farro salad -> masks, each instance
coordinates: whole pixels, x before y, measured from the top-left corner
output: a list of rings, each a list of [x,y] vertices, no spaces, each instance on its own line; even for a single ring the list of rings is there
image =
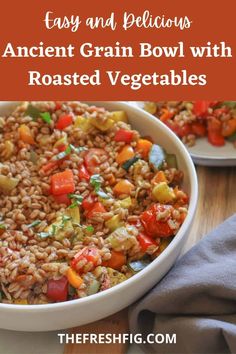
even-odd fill
[[[194,146],[197,138],[203,137],[207,137],[209,143],[215,146],[224,146],[227,141],[233,143],[234,147],[236,147],[236,101],[197,101],[193,102],[185,101],[167,101],[158,103],[152,102],[144,102],[144,109],[158,117],[163,122],[181,138],[183,142],[189,146]]]
[[[168,153],[149,137],[143,137],[129,125],[127,114],[123,111],[108,112],[103,108],[88,105],[78,102],[22,102],[10,116],[0,118],[0,293],[0,302],[15,304],[38,304],[65,301],[83,297],[103,291],[129,278],[152,262],[169,244],[178,231],[187,214],[189,196],[181,188],[183,173],[178,170],[176,156]]]

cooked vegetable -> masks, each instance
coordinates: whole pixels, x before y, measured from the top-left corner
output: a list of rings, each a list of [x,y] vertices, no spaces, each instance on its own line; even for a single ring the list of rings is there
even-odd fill
[[[144,103],[144,110],[151,114],[155,114],[157,109],[157,106],[155,102],[151,102],[147,101],[145,102]]]
[[[158,243],[150,237],[147,235],[143,233],[139,233],[137,237],[138,240],[142,251],[145,252],[150,248],[152,247],[156,248],[158,245]]]
[[[42,112],[44,113],[40,113],[40,116],[44,122],[49,123],[47,124],[51,123],[52,119],[51,120],[51,116],[49,112]]]
[[[137,229],[133,226],[129,226],[125,227],[121,227],[112,232],[107,238],[106,241],[111,245],[112,249],[118,252],[128,250],[138,244],[137,240],[135,236],[137,233]]]
[[[236,108],[236,101],[223,101],[223,105],[224,105],[232,109],[232,108]]]
[[[126,257],[124,253],[122,252],[111,251],[111,258],[103,264],[104,266],[109,267],[116,270],[121,270],[122,266],[126,264]]]
[[[136,146],[136,150],[143,158],[147,158],[149,154],[151,148],[153,144],[149,140],[145,139],[139,139]]]
[[[175,154],[166,154],[165,160],[169,168],[176,168],[176,169],[178,168],[177,159]]]
[[[75,191],[75,187],[73,173],[71,170],[65,170],[64,172],[60,172],[53,175],[52,174],[51,181],[51,186],[52,194],[55,195],[59,195],[68,193],[72,193]]]
[[[195,122],[193,123],[192,124],[192,132],[196,135],[200,137],[202,137],[206,136],[207,132],[206,126],[203,123],[199,122]]]
[[[90,119],[90,123],[99,130],[103,132],[104,132],[112,128],[114,124],[114,121],[111,119],[109,118],[104,121],[100,121],[96,119]]]
[[[53,301],[57,302],[60,301],[65,301],[67,300],[68,292],[68,281],[66,277],[64,276],[57,280],[51,279],[48,280],[47,287],[47,297]]]
[[[122,121],[123,122],[128,123],[128,119],[127,115],[125,111],[115,111],[111,113],[111,119],[112,119],[116,122]]]
[[[28,106],[26,110],[24,115],[26,116],[30,116],[31,118],[36,119],[40,117],[40,113],[41,113],[36,107],[31,104],[28,104]]]
[[[0,174],[0,191],[4,193],[5,194],[7,194],[13,190],[18,185],[19,181],[19,179],[11,177],[10,177]]]
[[[236,118],[233,118],[227,121],[223,122],[222,129],[222,134],[224,137],[228,137],[232,135],[236,132]]]
[[[222,146],[225,144],[225,140],[222,134],[222,125],[220,121],[216,118],[214,117],[210,117],[212,118],[208,120],[208,139],[211,144],[215,146]]]
[[[152,183],[156,183],[165,182],[167,183],[167,180],[164,172],[162,171],[158,171],[152,180]]]
[[[69,196],[66,194],[61,194],[59,195],[54,195],[54,197],[55,201],[59,204],[64,204],[68,206],[71,204],[71,199],[67,197]]]
[[[154,204],[141,214],[140,219],[147,234],[152,237],[168,237],[173,235],[174,231],[170,226],[168,222],[171,218],[171,214],[173,210],[173,207],[169,205],[155,204]],[[161,217],[164,213],[165,217]]]
[[[111,218],[105,222],[105,225],[111,232],[124,225],[124,224],[123,220],[122,222],[119,215],[117,215],[119,214],[115,215]]]
[[[126,280],[128,278],[122,273],[118,272],[118,271],[108,267],[107,270],[107,271],[109,278],[110,287],[112,287]]]
[[[152,166],[154,170],[158,170],[162,167],[166,157],[164,149],[160,146],[155,144],[153,144],[150,151],[149,156],[149,162],[151,166]]]
[[[63,147],[68,146],[67,136],[65,134],[62,138],[57,141],[54,145],[54,147],[59,149],[61,152],[61,149],[59,148]]]
[[[125,145],[119,153],[116,158],[116,162],[120,165],[121,165],[128,160],[132,159],[135,155],[133,148],[129,145]]]
[[[161,182],[157,184],[156,184],[153,189],[152,191],[152,195],[156,201],[160,202],[161,203],[167,203],[172,202],[175,198],[175,194],[172,188],[168,186],[169,185],[165,182]]]
[[[90,179],[90,175],[87,170],[85,166],[84,165],[83,163],[79,168],[79,176],[80,180],[82,180],[89,181]]]
[[[64,115],[63,115],[59,117],[57,122],[56,125],[56,129],[63,130],[69,126],[73,123],[73,116],[70,114],[66,114]]]
[[[91,210],[97,200],[98,199],[94,196],[90,194],[89,196],[85,198],[82,202],[82,206],[85,211],[87,211]]]
[[[77,288],[81,288],[80,287],[83,283],[83,279],[70,267],[69,269],[68,267],[67,273],[66,273],[68,281],[70,285],[77,289]]]
[[[105,161],[107,158],[107,154],[105,150],[98,148],[93,148],[89,149],[84,158],[85,164],[85,166],[90,174],[94,174],[96,172],[96,168],[100,165],[99,159],[100,161],[104,158]]]
[[[114,140],[118,142],[123,142],[130,143],[133,139],[134,132],[132,130],[120,129],[115,133]]]
[[[10,140],[6,140],[4,143],[4,159],[9,159],[14,153],[14,145]]]
[[[139,160],[139,157],[135,156],[134,157],[128,160],[124,163],[123,162],[122,168],[126,170],[127,172],[131,166]]]
[[[96,202],[89,210],[86,215],[87,218],[90,219],[96,216],[98,212],[99,213],[105,213],[106,211],[106,210],[101,202]]]
[[[92,295],[97,293],[99,291],[100,285],[101,285],[99,281],[95,279],[92,279],[89,284],[88,286],[87,293],[88,295]]]
[[[76,128],[80,128],[83,132],[87,133],[91,127],[91,119],[80,116],[78,116],[75,121],[74,126]]]
[[[117,196],[124,194],[126,195],[130,195],[131,193],[135,188],[133,184],[126,179],[122,179],[114,186],[113,191]]]
[[[26,143],[31,145],[35,144],[35,142],[32,134],[30,129],[27,125],[23,124],[18,128],[19,136],[20,140],[21,140]]]
[[[131,207],[132,205],[132,201],[131,197],[126,197],[128,198],[125,198],[119,201],[119,204],[121,208],[127,209]]]
[[[128,265],[131,270],[136,273],[142,270],[148,266],[151,262],[151,259],[147,257],[144,257],[144,258],[134,261],[129,262]]]

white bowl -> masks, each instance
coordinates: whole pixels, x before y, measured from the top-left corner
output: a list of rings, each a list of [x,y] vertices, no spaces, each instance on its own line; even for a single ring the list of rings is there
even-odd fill
[[[152,137],[156,143],[164,147],[169,153],[173,153],[177,155],[179,168],[184,172],[184,189],[190,194],[190,202],[188,215],[178,233],[165,251],[147,267],[142,271],[128,280],[112,288],[100,293],[84,298],[71,301],[51,304],[33,305],[22,305],[0,304],[0,327],[6,329],[22,331],[42,331],[57,330],[85,324],[96,321],[112,314],[126,307],[137,300],[160,280],[164,276],[174,263],[189,236],[190,227],[192,223],[197,205],[198,189],[197,179],[195,169],[189,154],[184,146],[176,136],[161,122],[142,110],[121,102],[88,102],[99,106],[103,106],[109,110],[125,110],[129,116],[129,120],[133,127],[139,131],[143,135],[148,135]],[[16,103],[14,102],[0,102],[0,116],[12,110]]]

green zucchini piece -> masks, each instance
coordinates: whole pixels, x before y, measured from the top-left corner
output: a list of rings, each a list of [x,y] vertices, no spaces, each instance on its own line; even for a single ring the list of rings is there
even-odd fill
[[[134,157],[128,160],[124,163],[122,164],[122,168],[126,170],[127,172],[131,166],[140,159],[138,158],[140,157],[135,156]]]
[[[177,159],[175,154],[166,154],[166,158],[165,159],[168,166],[168,167],[173,168],[178,168]]]

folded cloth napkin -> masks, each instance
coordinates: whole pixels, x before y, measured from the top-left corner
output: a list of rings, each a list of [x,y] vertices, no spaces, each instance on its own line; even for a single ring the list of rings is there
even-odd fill
[[[132,333],[141,333],[145,336],[150,333],[159,334],[157,338],[159,343],[142,345],[142,349],[147,353],[176,354],[211,354],[236,353],[236,213],[204,238],[181,258],[176,263],[166,276],[145,296],[130,309],[130,328]],[[176,343],[160,344],[167,333],[173,341],[172,335],[176,333]]]

